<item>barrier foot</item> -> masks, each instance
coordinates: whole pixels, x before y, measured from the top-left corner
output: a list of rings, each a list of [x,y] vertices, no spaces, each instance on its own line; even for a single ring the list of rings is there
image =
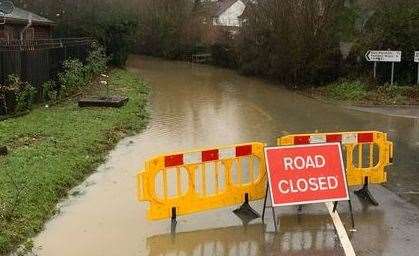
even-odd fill
[[[176,222],[177,216],[176,207],[172,207],[171,221],[174,222]]]
[[[350,232],[355,232],[358,230],[355,227],[355,223],[353,211],[352,202],[351,200],[348,200],[349,210],[350,208],[350,213],[352,228],[351,227]]]
[[[262,223],[266,223],[263,221],[265,220],[265,216],[267,205],[267,200],[269,189],[269,182],[266,187],[266,190],[264,200],[262,214]]]
[[[298,205],[297,208],[297,214],[302,214],[303,206],[304,205]]]
[[[368,177],[365,177],[365,181],[364,186],[359,190],[353,192],[360,198],[366,201],[375,206],[378,206],[379,204],[371,193],[369,189],[369,186]]]
[[[355,222],[353,213],[352,202],[350,198],[348,201],[348,202],[350,213],[352,228],[351,227],[350,232],[355,232],[357,231],[355,227]],[[332,212],[333,213],[337,212],[338,203],[340,202],[336,201],[333,203],[333,207]]]
[[[267,200],[269,193],[268,195],[269,189],[269,181],[267,184],[265,196],[263,207],[262,216],[262,223],[265,224],[265,216],[266,210],[267,208],[271,208],[272,212],[273,224],[274,224],[275,232],[279,231],[278,230],[276,215],[275,211],[275,207],[271,206],[267,206]],[[272,202],[272,199],[271,200]]]
[[[336,212],[338,204],[338,201],[337,201],[335,203],[334,201],[333,207],[332,213],[333,211],[333,213]]]
[[[174,221],[172,218],[171,225],[171,235],[174,236],[175,236],[176,232],[177,222],[176,218]]]
[[[243,222],[246,225],[253,220],[260,217],[259,213],[258,213],[250,206],[249,201],[249,196],[246,192],[245,197],[245,201],[240,208],[237,209],[232,212],[237,215]]]

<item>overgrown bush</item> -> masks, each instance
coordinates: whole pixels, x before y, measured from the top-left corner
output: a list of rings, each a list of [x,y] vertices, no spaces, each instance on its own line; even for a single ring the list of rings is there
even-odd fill
[[[85,69],[83,65],[79,60],[75,59],[66,60],[63,64],[64,72],[59,73],[58,77],[60,85],[60,96],[67,96],[74,92],[80,88],[86,85],[88,81],[88,76]]]
[[[42,91],[42,98],[43,102],[55,101],[57,98],[57,87],[55,81],[51,80],[49,80],[41,85]]]
[[[102,46],[96,43],[92,43],[92,48],[86,60],[86,66],[85,68],[87,73],[93,76],[98,75],[102,73],[106,70],[107,64],[108,59],[106,55],[105,50]]]
[[[75,59],[66,60],[63,64],[63,71],[58,74],[59,86],[59,92],[60,96],[67,96],[81,88],[87,85],[92,78],[102,73],[106,70],[108,58],[107,57],[104,48],[97,44],[95,42],[86,60],[86,64],[84,66],[79,60]],[[43,97],[51,99],[56,96],[51,94],[52,93],[51,89],[56,88],[55,84],[49,82],[43,85],[47,86],[46,92],[50,94]]]
[[[382,86],[378,87],[376,95],[376,101],[386,104],[405,104],[409,102],[415,102],[417,103],[419,99],[419,88],[412,87],[406,86],[398,86],[384,85],[386,86]]]
[[[106,48],[106,52],[110,59],[110,64],[120,67],[124,66],[127,60],[129,55],[133,48],[135,43],[135,37],[137,30],[137,23],[136,18],[131,15],[121,15],[110,17],[100,24],[104,27],[103,32],[99,35],[96,36],[102,44],[104,44]]]
[[[5,97],[7,110],[8,114],[30,110],[32,109],[34,102],[36,93],[36,89],[28,82],[23,82],[18,76],[14,75],[9,75],[8,82],[6,86],[1,86],[0,93]],[[6,112],[4,109],[2,112]]]
[[[30,84],[26,82],[22,83],[22,87],[21,88],[18,92],[16,96],[17,96],[17,112],[21,112],[29,110],[31,110],[33,106],[36,93],[36,89]]]

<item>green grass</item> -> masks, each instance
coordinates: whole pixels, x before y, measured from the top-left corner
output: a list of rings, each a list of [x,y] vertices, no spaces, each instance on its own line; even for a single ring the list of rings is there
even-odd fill
[[[356,81],[352,82],[345,82],[333,84],[326,86],[326,89],[327,95],[331,98],[338,100],[349,101],[357,101],[362,99],[366,97],[368,93],[368,87],[364,84],[360,82]]]
[[[107,109],[95,108],[79,109],[75,101],[70,100],[48,108],[41,106],[36,108],[29,114],[25,116],[0,122],[0,145],[7,145],[10,151],[9,155],[0,158],[0,254],[8,252],[41,230],[43,223],[51,217],[54,213],[56,205],[68,193],[69,189],[80,183],[88,174],[92,173],[99,164],[103,162],[107,152],[125,135],[139,131],[145,127],[148,115],[146,108],[149,88],[135,75],[123,70],[113,70],[110,75],[110,83],[114,94],[130,96],[129,104],[121,109]]]
[[[319,96],[339,101],[344,101],[352,103],[361,103],[379,105],[404,105],[419,104],[419,87],[409,86],[400,86],[396,85],[392,86],[388,85],[378,86],[369,86],[365,83],[358,81],[342,81],[318,88],[311,89],[310,93],[315,96]]]

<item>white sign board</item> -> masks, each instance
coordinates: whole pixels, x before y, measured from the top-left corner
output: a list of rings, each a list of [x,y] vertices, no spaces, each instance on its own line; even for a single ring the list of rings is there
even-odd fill
[[[368,51],[365,55],[367,61],[372,62],[401,62],[401,51]]]
[[[414,61],[418,63],[419,63],[419,51],[417,51],[416,50],[415,55]]]

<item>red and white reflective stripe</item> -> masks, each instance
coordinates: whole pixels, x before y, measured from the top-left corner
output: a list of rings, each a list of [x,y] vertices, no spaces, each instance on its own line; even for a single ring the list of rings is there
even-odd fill
[[[252,155],[252,145],[244,145],[240,146],[229,148],[214,149],[203,151],[194,152],[182,154],[175,155],[165,156],[165,167],[173,167],[182,165],[203,163],[207,162],[220,160],[233,158],[238,157]]]
[[[342,144],[351,144],[358,143],[358,135],[356,134],[342,134]]]
[[[183,154],[183,163],[185,164],[196,163],[200,161],[201,161],[202,156],[201,152],[191,152],[193,153]]]
[[[323,134],[303,135],[294,137],[294,145],[314,144],[329,143],[336,142],[340,142],[343,144],[347,144],[368,143],[372,143],[374,140],[374,133],[353,133],[331,134]]]
[[[236,149],[234,148],[222,148],[224,149],[219,149],[219,158],[222,159],[227,159],[236,157]]]

